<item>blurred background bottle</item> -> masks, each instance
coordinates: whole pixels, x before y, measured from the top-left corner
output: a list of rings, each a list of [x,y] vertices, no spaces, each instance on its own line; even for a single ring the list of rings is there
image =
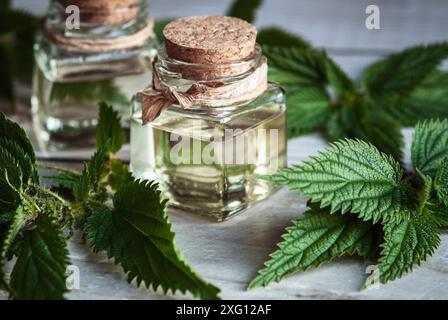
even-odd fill
[[[36,65],[33,82],[32,109],[36,135],[43,151],[62,150],[88,148],[94,145],[98,113],[98,101],[104,101],[113,105],[122,117],[124,126],[129,128],[130,101],[133,93],[151,82],[151,62],[156,53],[157,42],[153,32],[153,23],[149,16],[148,4],[143,0],[52,0],[34,46]]]

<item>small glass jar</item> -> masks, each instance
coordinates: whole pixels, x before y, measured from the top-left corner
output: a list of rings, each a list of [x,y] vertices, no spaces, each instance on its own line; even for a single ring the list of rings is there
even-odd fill
[[[155,90],[151,87],[137,93],[133,101],[131,121],[131,169],[135,177],[158,181],[171,206],[192,213],[206,216],[218,221],[222,221],[240,212],[268,196],[275,188],[270,182],[254,178],[254,175],[269,175],[286,166],[286,111],[284,90],[276,84],[269,83],[266,90],[248,101],[235,99],[235,95],[210,96],[187,108],[174,104],[165,109],[155,120],[142,126],[142,112],[145,96],[154,94]],[[267,73],[267,69],[260,69],[266,61],[261,49],[257,44],[253,55],[244,60],[212,65],[190,63],[170,58],[163,47],[159,49],[158,59],[153,68],[163,85],[171,91],[178,92],[186,92],[195,85],[202,83],[226,85],[248,81],[259,71]],[[204,74],[223,74],[218,70],[235,70],[231,74],[224,77],[209,77],[205,80],[196,80],[196,74],[211,68],[215,71]]]
[[[137,88],[144,88],[142,84],[151,79],[151,62],[156,54],[157,42],[151,27],[153,23],[149,18],[148,8],[145,0],[52,0],[41,31],[37,36],[34,48],[36,65],[33,83],[32,106],[34,122],[38,140],[43,151],[90,148],[95,144],[95,132],[98,116],[98,101],[104,101],[113,105],[122,117],[124,126],[129,128],[130,108],[131,98]],[[70,5],[78,5],[80,15],[79,29],[70,27],[68,21],[71,11],[65,9]]]

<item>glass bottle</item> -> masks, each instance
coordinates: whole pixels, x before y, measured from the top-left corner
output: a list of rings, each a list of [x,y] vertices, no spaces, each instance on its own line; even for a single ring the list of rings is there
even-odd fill
[[[32,109],[37,138],[43,151],[78,149],[88,148],[95,145],[95,129],[98,117],[98,101],[104,101],[113,105],[122,117],[124,126],[129,128],[130,108],[131,99],[136,88],[143,88],[142,84],[151,80],[151,62],[156,53],[157,42],[154,35],[146,1],[140,0],[52,0],[42,28],[37,36],[34,48],[36,65],[33,83]],[[74,25],[79,16],[78,26]]]
[[[265,198],[276,189],[271,183],[255,178],[254,175],[269,175],[286,166],[286,116],[285,95],[283,89],[276,84],[268,83],[266,90],[248,101],[240,101],[223,96],[211,96],[206,100],[187,109],[177,104],[170,105],[151,123],[142,125],[142,111],[145,96],[153,94],[155,89],[150,87],[137,93],[133,99],[131,122],[131,169],[135,177],[145,179],[158,181],[162,191],[169,200],[170,206],[184,211],[209,217],[217,221],[222,221],[240,212]],[[165,48],[161,46],[154,69],[164,86],[178,92],[186,92],[193,85],[200,83],[213,83],[230,84],[251,79],[256,71],[267,73],[267,69],[259,69],[266,60],[257,44],[253,55],[246,59],[227,63],[210,65],[190,63],[170,58]],[[193,80],[195,72],[201,72],[212,67],[215,74],[221,74],[215,70],[236,70],[223,77],[207,77],[206,81]]]

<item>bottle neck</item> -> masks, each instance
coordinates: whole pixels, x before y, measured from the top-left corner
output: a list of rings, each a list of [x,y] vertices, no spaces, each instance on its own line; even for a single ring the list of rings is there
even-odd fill
[[[213,84],[213,83],[225,85],[244,80],[249,77],[265,63],[266,59],[262,53],[261,47],[257,45],[254,53],[251,57],[247,59],[224,64],[204,64],[190,63],[170,58],[167,54],[164,46],[159,47],[158,58],[154,66],[155,71],[158,75],[162,83],[171,87],[176,87],[185,85],[190,86],[195,83],[204,83]]]
[[[146,0],[52,0],[44,24],[47,32],[68,38],[112,39],[131,35],[137,33],[148,26],[149,12]]]
[[[182,109],[189,112],[209,114],[223,114],[231,113],[262,95],[268,87],[267,74],[267,61],[259,46],[257,46],[254,55],[245,60],[222,64],[203,64],[187,63],[169,58],[163,47],[159,51],[158,57],[154,63],[153,74],[153,91],[149,93],[143,91],[142,104],[142,123],[152,122],[169,106]]]

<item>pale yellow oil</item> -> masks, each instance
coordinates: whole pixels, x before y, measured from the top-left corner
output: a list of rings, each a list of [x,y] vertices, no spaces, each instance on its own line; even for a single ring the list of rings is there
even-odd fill
[[[158,181],[171,206],[195,214],[207,216],[220,221],[238,213],[268,196],[275,188],[272,184],[264,180],[256,179],[255,175],[269,175],[286,166],[286,109],[280,105],[272,104],[257,111],[246,113],[226,123],[218,123],[205,118],[191,119],[167,111],[156,124],[143,126],[140,121],[141,113],[136,113],[131,119],[131,168],[135,177]],[[216,141],[211,137],[221,137]],[[235,130],[230,132],[225,130]]]
[[[151,80],[151,74],[149,70],[137,74],[123,75],[100,79],[92,79],[87,73],[82,81],[52,81],[47,78],[39,68],[35,71],[32,101],[34,123],[38,139],[43,149],[56,150],[87,148],[95,146],[95,132],[98,121],[99,102],[105,102],[113,107],[121,117],[123,126],[129,130],[131,99],[136,89],[140,89]]]

